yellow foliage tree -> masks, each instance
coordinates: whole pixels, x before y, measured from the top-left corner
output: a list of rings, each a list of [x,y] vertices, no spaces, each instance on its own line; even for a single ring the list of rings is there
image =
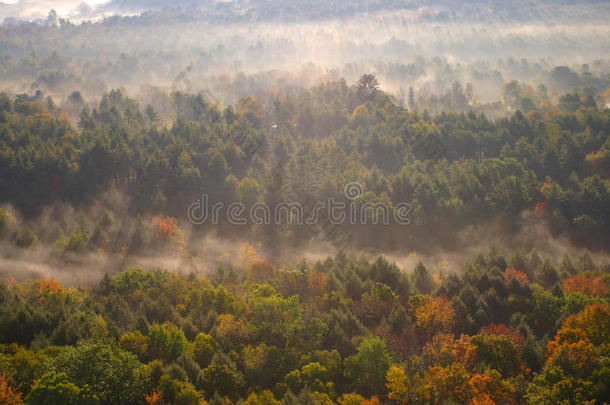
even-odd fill
[[[244,269],[248,269],[256,262],[260,261],[261,259],[258,254],[256,250],[250,243],[246,242],[240,248],[237,256],[238,262],[238,266]]]
[[[455,311],[451,305],[450,301],[444,297],[432,297],[426,296],[422,304],[416,307],[415,314],[416,324],[422,336],[428,338],[440,332],[449,332],[454,324],[455,318]]]
[[[402,367],[392,366],[388,371],[386,375],[386,386],[388,390],[388,397],[391,402],[397,404],[408,404],[409,400],[408,395],[408,386],[407,377]]]
[[[369,112],[366,106],[364,105],[359,105],[353,112],[352,116],[353,122],[357,125],[365,125],[369,120]]]
[[[280,402],[276,400],[273,394],[270,391],[266,390],[258,394],[254,393],[250,394],[250,396],[243,403],[243,405],[280,405]]]
[[[346,393],[341,396],[341,397],[337,399],[337,402],[341,405],[361,405],[365,398],[355,393]]]

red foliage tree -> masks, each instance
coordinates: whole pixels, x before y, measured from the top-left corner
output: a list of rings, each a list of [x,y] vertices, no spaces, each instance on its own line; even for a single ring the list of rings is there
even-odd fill
[[[157,231],[159,235],[163,238],[169,239],[176,233],[177,227],[177,222],[176,218],[170,217],[160,217],[156,219],[157,225]]]
[[[522,346],[525,341],[525,337],[518,331],[509,328],[503,324],[489,324],[489,325],[482,327],[478,334],[483,334],[491,336],[505,336],[509,338],[514,344],[518,346]]]

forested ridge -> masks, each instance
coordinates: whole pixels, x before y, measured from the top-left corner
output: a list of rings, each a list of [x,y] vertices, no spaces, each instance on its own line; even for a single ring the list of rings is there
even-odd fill
[[[279,92],[243,98],[222,108],[201,95],[175,91],[168,97],[173,119],[165,119],[150,105],[142,106],[123,89],[111,90],[93,107],[78,91],[69,95],[69,110],[40,93],[0,96],[0,236],[3,259],[43,257],[55,266],[69,265],[84,274],[95,269],[78,263],[78,257],[113,257],[118,260],[101,281],[66,287],[54,279],[27,280],[27,263],[0,284],[0,402],[10,404],[410,404],[603,404],[609,396],[610,269],[607,261],[594,256],[607,248],[610,194],[610,114],[598,90],[576,87],[555,97],[513,81],[504,87],[503,103],[515,112],[495,120],[471,111],[434,114],[415,108],[407,109],[380,88],[375,75],[365,75],[351,85],[344,80],[330,81],[290,96]],[[304,194],[314,200],[334,199],[352,204],[383,203],[392,208],[408,202],[410,224],[346,224],[351,243],[336,254],[320,260],[282,261],[284,249],[306,249],[313,241],[332,246],[317,227],[288,221],[273,224],[189,223],[188,208],[204,194],[213,202],[275,205],[301,199]],[[458,269],[440,261],[432,271],[418,259],[421,253],[465,248],[459,232],[496,222],[507,238],[532,224],[593,253],[553,256],[524,245],[522,249],[491,247],[485,254],[473,255]],[[213,270],[202,275],[195,263],[211,253],[197,246],[209,234],[221,239],[246,241],[237,252],[225,252]],[[162,262],[149,268],[125,267],[130,258],[150,251],[169,255],[177,252],[185,264],[176,272],[164,270]],[[456,82],[444,101],[467,108],[468,91]],[[381,255],[362,254],[374,250],[407,253],[413,266],[395,264]],[[363,191],[352,200],[343,186],[356,181]]]

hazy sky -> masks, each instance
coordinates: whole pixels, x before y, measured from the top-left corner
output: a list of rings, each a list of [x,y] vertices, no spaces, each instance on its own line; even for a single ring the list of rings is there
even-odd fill
[[[88,13],[88,9],[108,2],[108,0],[39,0],[35,1],[31,0],[0,0],[0,21],[8,17],[12,17],[20,19],[27,19],[46,18],[50,9],[55,9],[60,17],[68,17],[72,18],[82,16]]]

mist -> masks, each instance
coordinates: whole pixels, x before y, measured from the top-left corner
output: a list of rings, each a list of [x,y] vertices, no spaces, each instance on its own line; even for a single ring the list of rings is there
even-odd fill
[[[96,20],[80,20],[61,10],[73,8],[77,3],[61,2],[56,9],[61,22],[47,21],[17,24],[5,22],[2,29],[6,32],[0,52],[7,61],[1,85],[13,94],[39,90],[57,100],[65,99],[71,92],[78,90],[95,105],[102,92],[123,86],[132,94],[145,93],[152,87],[168,94],[176,89],[206,94],[209,100],[220,105],[232,104],[241,97],[272,91],[281,91],[290,94],[340,76],[351,83],[364,73],[373,73],[379,77],[382,89],[399,98],[412,86],[418,95],[443,94],[454,82],[471,83],[481,103],[500,100],[503,85],[515,79],[535,86],[546,83],[544,73],[555,66],[566,65],[578,72],[585,63],[595,72],[605,73],[607,66],[603,58],[610,48],[610,30],[602,17],[608,5],[600,3],[578,5],[579,13],[566,22],[564,9],[542,19],[502,18],[501,11],[480,22],[468,18],[467,8],[454,10],[454,17],[446,17],[445,5],[439,5],[359,12],[344,10],[339,16],[322,19],[303,19],[287,22],[281,18],[262,17],[244,22],[236,18],[227,22],[210,18],[215,13],[233,13],[214,3],[193,5],[198,12],[189,13],[189,2],[161,11],[162,3],[150,5],[147,12],[130,17],[116,17]],[[27,8],[42,10],[53,2],[18,2],[6,7],[8,13],[29,20]],[[90,3],[92,10],[137,9],[139,3],[112,2],[101,4]],[[230,2],[226,7],[244,8],[244,12],[256,14],[256,6],[247,7],[239,2]],[[27,45],[12,44],[10,39],[16,35],[27,41]],[[33,57],[37,66],[24,68],[25,59]],[[62,43],[61,49],[53,46],[58,40]],[[574,6],[566,6],[572,14]]]
[[[219,229],[212,227],[202,233],[199,225],[193,225],[185,217],[177,224],[184,237],[184,244],[179,248],[173,244],[164,247],[135,249],[130,247],[137,221],[128,210],[129,199],[112,190],[106,196],[83,209],[60,203],[46,208],[37,218],[27,221],[39,239],[33,247],[26,250],[14,246],[10,233],[5,230],[0,239],[0,279],[13,278],[19,281],[30,279],[54,279],[69,287],[82,287],[96,284],[106,275],[113,275],[130,268],[163,269],[187,275],[195,274],[213,277],[218,269],[232,269],[238,276],[245,277],[251,264],[261,259],[276,266],[294,266],[304,259],[310,265],[336,255],[340,250],[354,259],[372,261],[381,255],[405,272],[410,274],[420,261],[434,274],[446,275],[459,272],[463,266],[479,255],[485,255],[493,248],[508,256],[520,251],[526,254],[534,250],[543,258],[557,265],[565,255],[575,258],[585,252],[603,268],[610,260],[608,252],[604,250],[592,251],[575,244],[564,235],[553,234],[547,222],[533,216],[531,211],[522,213],[517,222],[507,226],[505,218],[458,230],[440,229],[443,233],[454,232],[452,244],[432,246],[420,251],[407,241],[399,248],[386,248],[380,246],[337,246],[321,232],[302,244],[271,249],[252,237],[227,237],[219,234]],[[91,228],[112,208],[113,220],[108,233],[114,248],[58,251],[57,239],[83,227]],[[402,231],[405,238],[412,230],[406,225]],[[17,228],[24,222],[20,218],[13,228]],[[155,221],[150,216],[144,221]],[[385,232],[382,225],[378,232]],[[9,206],[4,209],[14,212]],[[358,235],[352,240],[356,243]]]

